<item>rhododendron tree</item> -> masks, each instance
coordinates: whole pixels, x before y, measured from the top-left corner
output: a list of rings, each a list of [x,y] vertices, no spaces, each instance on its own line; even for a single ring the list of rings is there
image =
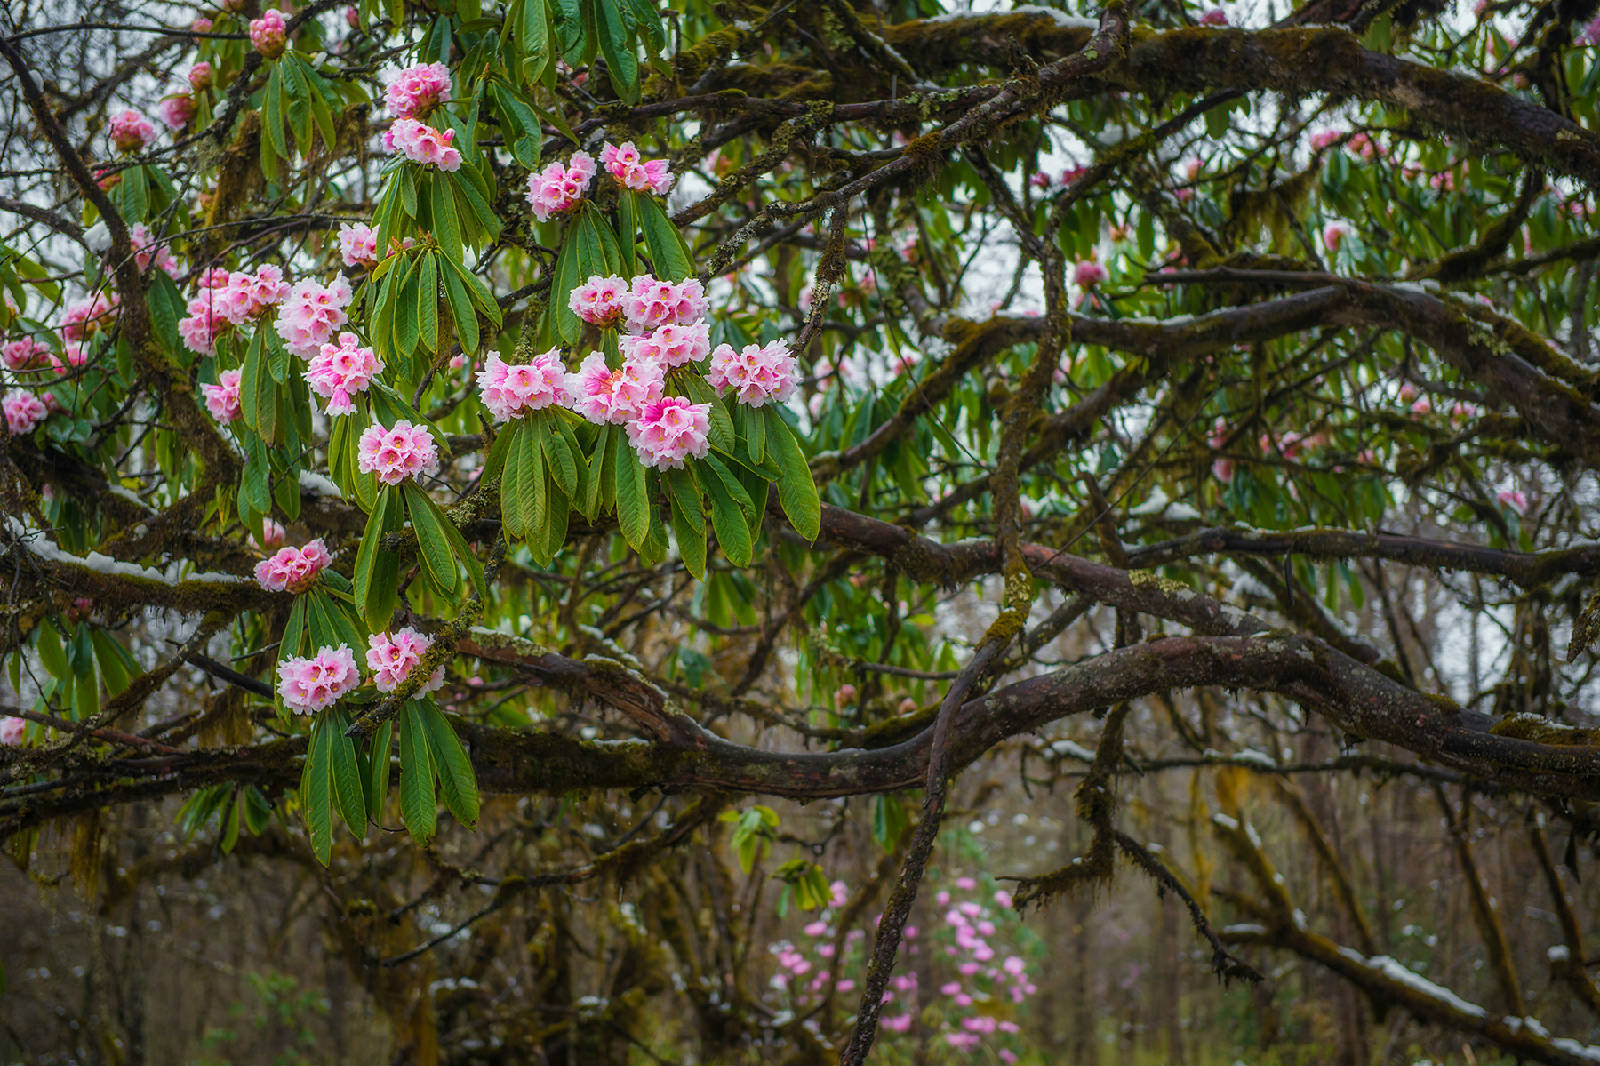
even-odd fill
[[[961,1062],[1508,1059],[1600,1063],[1597,638],[1600,634],[1600,355],[1595,348],[1600,65],[1594,4],[1227,4],[477,0],[17,4],[0,15],[0,501],[0,836],[14,862],[0,962],[0,1057],[22,1060]],[[233,1022],[249,1008],[174,989],[168,973],[198,974],[312,1035]]]

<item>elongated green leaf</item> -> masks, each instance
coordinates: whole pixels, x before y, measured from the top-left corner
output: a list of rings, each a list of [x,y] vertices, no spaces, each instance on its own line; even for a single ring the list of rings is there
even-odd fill
[[[565,437],[555,425],[561,420],[559,413],[548,412],[548,418],[541,418],[541,444],[549,463],[549,468],[556,483],[569,498],[577,494],[579,480],[577,461]]]
[[[692,256],[678,229],[666,215],[657,198],[644,194],[636,194],[635,199],[646,248],[657,276],[665,280],[677,281],[690,276],[693,272]]]
[[[737,478],[714,456],[709,456],[698,464],[700,469],[709,472],[710,476],[701,478],[701,483],[707,493],[712,523],[720,547],[729,560],[739,566],[749,565],[753,552],[749,516],[753,506]]]
[[[325,867],[330,863],[332,830],[331,739],[326,716],[313,725],[301,779],[300,800],[314,854]]]
[[[460,572],[443,527],[450,522],[427,495],[413,483],[407,483],[405,487],[408,509],[417,538],[419,553],[430,581],[439,592],[447,598],[454,599],[460,591]]]
[[[766,442],[782,474],[777,483],[780,502],[785,514],[798,533],[808,540],[815,540],[820,532],[820,500],[806,460],[792,431],[775,408],[770,406],[763,409],[767,415]]]
[[[445,190],[435,195],[432,200],[433,218],[433,232],[441,251],[447,258],[459,263],[463,258],[463,248],[460,222],[456,206],[456,198],[453,191]],[[440,179],[447,184],[453,180],[447,174]]]
[[[458,736],[445,716],[433,704],[423,704],[421,713],[428,727],[429,743],[439,781],[441,795],[447,808],[463,824],[470,827],[478,820],[480,804],[479,794],[472,765]]]
[[[596,8],[601,50],[605,57],[611,83],[619,98],[628,104],[637,103],[639,96],[639,70],[632,35],[624,24],[618,0],[593,0]]]
[[[400,747],[401,769],[400,785],[402,818],[416,844],[425,846],[432,840],[436,830],[435,774],[428,738],[428,729],[416,702],[408,699],[400,713]]]
[[[456,327],[458,339],[464,352],[470,354],[477,352],[480,342],[480,334],[477,321],[477,315],[466,288],[455,271],[448,267],[441,272],[447,301]]]
[[[418,317],[420,340],[430,351],[437,352],[439,344],[438,299],[438,272],[436,255],[429,253],[423,256],[417,285],[418,291]],[[441,195],[440,200],[449,199]]]
[[[359,838],[364,837],[367,824],[366,806],[353,741],[344,734],[349,722],[344,714],[329,715],[327,731],[329,735],[330,763],[333,791],[341,816],[352,833]]]
[[[615,489],[615,497],[619,527],[628,543],[636,550],[641,550],[648,534],[651,520],[651,504],[648,496],[646,471],[621,433],[613,433],[611,437],[611,460]]]
[[[395,608],[398,592],[398,561],[393,552],[382,550],[381,542],[384,535],[399,528],[402,501],[398,492],[385,488],[379,492],[376,506],[369,517],[357,555],[355,573],[355,596],[368,627],[375,632],[386,628]]]
[[[393,720],[382,723],[372,734],[369,754],[366,761],[365,800],[369,817],[374,823],[382,825],[385,813],[390,780],[390,756],[393,733]]]
[[[278,654],[279,659],[298,657],[302,657],[301,651],[305,628],[306,608],[307,597],[297,596],[294,600],[289,618],[281,637]]]
[[[665,470],[663,477],[669,492],[673,532],[677,540],[679,552],[689,572],[696,578],[704,577],[706,562],[706,522],[699,489],[691,472],[685,468]]]

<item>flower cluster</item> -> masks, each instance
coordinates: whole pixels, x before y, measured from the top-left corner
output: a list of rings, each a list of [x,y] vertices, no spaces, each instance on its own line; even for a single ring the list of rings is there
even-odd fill
[[[662,195],[666,194],[672,183],[666,160],[643,161],[632,141],[616,146],[606,143],[601,154],[601,162],[607,172],[617,183],[625,188]]]
[[[21,716],[8,716],[0,717],[0,745],[11,746],[19,746],[22,742],[27,722]]]
[[[338,230],[337,239],[343,264],[347,267],[363,266],[368,267],[375,266],[380,258],[377,248],[377,233],[372,227],[363,223],[341,223]]]
[[[443,171],[457,171],[463,159],[459,150],[452,146],[454,130],[440,131],[414,118],[403,117],[395,120],[383,135],[382,142],[385,150],[426,166],[434,166]]]
[[[374,473],[381,482],[387,485],[395,485],[425,472],[432,473],[438,466],[437,446],[427,427],[414,425],[407,420],[399,420],[388,430],[379,425],[373,425],[363,432],[358,442],[358,467],[362,473]]]
[[[132,109],[127,109],[115,115],[109,120],[108,131],[114,145],[118,151],[126,153],[136,153],[155,141],[158,134],[156,126],[144,114]]]
[[[620,323],[625,314],[624,299],[629,292],[628,281],[618,276],[595,276],[573,290],[569,298],[569,308],[577,317],[590,324],[603,328],[611,328]]]
[[[216,338],[229,327],[252,321],[269,312],[289,294],[290,286],[284,282],[281,269],[268,264],[254,274],[228,271],[218,268],[206,272],[200,279],[200,291],[187,304],[187,314],[178,324],[179,334],[190,349],[204,355],[213,354]]]
[[[313,658],[291,658],[280,661],[277,668],[280,680],[279,691],[286,706],[296,714],[312,714],[331,706],[343,695],[359,686],[360,676],[353,653],[346,643],[336,647],[322,646]]]
[[[386,86],[386,105],[391,114],[400,118],[416,118],[427,113],[449,94],[451,89],[451,75],[445,64],[437,63],[410,66],[398,73]]]
[[[351,396],[366,390],[377,375],[384,369],[384,365],[371,348],[361,346],[355,333],[341,332],[337,344],[323,343],[318,354],[312,357],[304,374],[305,381],[316,394],[328,400],[326,411],[329,415],[350,414],[356,410]]]
[[[643,333],[668,324],[692,324],[704,317],[708,304],[703,287],[697,279],[692,278],[676,283],[659,280],[647,274],[632,279],[629,292],[623,299],[626,327],[630,333]]]
[[[596,172],[593,158],[580,150],[573,155],[566,166],[554,161],[540,171],[530,175],[526,197],[535,218],[542,222],[548,221],[552,216],[573,209],[582,198]]]
[[[290,351],[301,358],[308,359],[319,353],[322,347],[347,320],[345,310],[352,298],[352,290],[343,277],[336,277],[330,285],[324,286],[311,279],[302,279],[289,289],[277,316],[276,329]]]
[[[286,21],[282,13],[276,9],[267,9],[260,17],[249,22],[249,34],[253,47],[267,59],[276,59],[285,51],[287,44],[287,30]]]
[[[115,294],[96,293],[91,297],[74,302],[65,308],[60,329],[62,338],[67,341],[79,341],[101,328],[110,324],[118,302]]]
[[[497,421],[506,421],[528,412],[540,410],[553,405],[570,406],[573,397],[568,387],[568,376],[557,349],[551,349],[525,364],[506,364],[497,353],[491,354],[477,375],[483,402]]]
[[[631,360],[645,360],[657,362],[668,368],[674,368],[702,360],[710,354],[709,327],[704,322],[690,324],[668,323],[649,333],[622,336],[619,341],[619,349],[624,357]]]
[[[179,266],[167,247],[155,242],[146,226],[142,223],[131,227],[129,234],[134,250],[135,262],[141,273],[146,272],[153,266],[162,270],[175,280],[179,274]]]
[[[50,414],[49,407],[38,396],[21,389],[14,389],[6,393],[0,404],[8,432],[15,437],[28,434]]]
[[[661,398],[664,386],[665,367],[658,362],[646,360],[626,360],[621,368],[614,370],[608,366],[603,354],[595,352],[587,356],[577,372],[570,376],[568,388],[573,397],[572,406],[583,417],[596,424],[623,424],[639,417],[646,405]]]
[[[692,403],[684,397],[669,396],[646,404],[637,418],[627,424],[627,432],[630,442],[644,466],[662,468],[681,467],[686,457],[705,458],[709,449],[709,403]]]
[[[204,60],[195,63],[188,73],[186,77],[193,91],[200,92],[210,87],[214,80],[214,71],[210,62]]]
[[[331,563],[331,558],[321,538],[317,538],[298,548],[285,546],[256,565],[254,572],[258,584],[267,591],[303,592],[313,584],[318,574]]]
[[[383,693],[392,692],[404,681],[433,643],[432,638],[409,626],[393,633],[381,632],[371,636],[366,657],[367,665],[374,673],[373,681],[376,688]],[[441,664],[415,694],[422,695],[438,690],[444,684],[444,668]]]
[[[712,353],[707,378],[721,396],[733,390],[741,403],[754,407],[787,400],[796,389],[798,370],[796,361],[787,344],[781,340],[762,345],[747,345],[737,354],[730,344],[722,344]]]
[[[230,423],[240,416],[240,398],[242,371],[238,369],[222,371],[216,384],[202,384],[201,388],[205,404],[212,417],[222,424]]]
[[[196,113],[196,104],[190,94],[181,92],[166,96],[157,105],[158,118],[172,131],[178,131],[187,126]]]
[[[48,365],[52,353],[49,346],[31,337],[24,337],[6,341],[0,348],[0,364],[12,372],[21,372],[43,368]]]
[[[1096,286],[1107,279],[1108,274],[1104,266],[1092,258],[1076,262],[1074,269],[1074,284],[1084,288],[1090,288]]]

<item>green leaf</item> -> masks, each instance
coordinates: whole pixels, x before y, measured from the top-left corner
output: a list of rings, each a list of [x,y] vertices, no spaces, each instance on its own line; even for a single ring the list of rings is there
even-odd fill
[[[651,520],[651,506],[647,489],[647,473],[623,435],[615,432],[610,435],[611,460],[615,488],[614,492],[619,526],[629,545],[641,552],[649,531]]]
[[[443,528],[450,521],[430,498],[416,484],[408,482],[405,486],[405,494],[412,523],[417,539],[419,553],[430,582],[445,597],[454,599],[460,591],[460,574],[449,540]]]
[[[763,408],[766,413],[768,446],[781,472],[777,485],[781,504],[785,514],[795,529],[803,538],[814,541],[820,535],[820,500],[805,457],[792,431],[774,406]]]
[[[664,470],[663,479],[669,490],[672,528],[678,543],[679,552],[689,572],[697,579],[704,577],[706,562],[706,523],[699,490],[692,473],[686,468]]]
[[[711,471],[711,477],[701,479],[711,506],[711,519],[719,545],[729,560],[739,566],[749,565],[753,552],[750,525],[750,513],[755,509],[742,485],[729,469],[713,456],[709,455],[698,463],[699,469]]]
[[[741,403],[737,405],[745,434],[749,459],[756,467],[763,464],[765,456],[765,430],[766,422],[764,410],[757,408],[753,408]]]
[[[546,411],[535,417],[540,417],[541,444],[549,463],[549,468],[556,483],[569,498],[577,494],[579,483],[578,464],[567,441],[556,426],[561,420],[561,414]]]
[[[399,493],[387,487],[379,491],[376,505],[369,517],[357,555],[355,570],[355,597],[368,628],[375,632],[386,629],[396,605],[398,593],[398,560],[393,552],[382,550],[381,541],[385,534],[398,530],[403,504]]]
[[[440,791],[446,806],[461,823],[469,827],[475,825],[479,815],[480,800],[473,767],[458,736],[445,716],[433,704],[423,704],[421,713],[428,727],[429,743],[440,785]]]
[[[463,260],[463,249],[460,224],[453,190],[444,190],[432,198],[433,214],[432,218],[433,232],[441,252],[448,258],[458,263]],[[450,184],[455,179],[445,174],[441,180]]]
[[[634,104],[639,100],[639,70],[632,35],[624,24],[617,0],[595,0],[601,49],[605,57],[611,83],[623,103]]]
[[[421,846],[426,846],[433,838],[436,828],[435,773],[428,740],[428,730],[416,700],[407,700],[401,711],[400,740],[401,775],[400,782],[402,818],[414,841]]]
[[[296,596],[294,600],[289,618],[281,637],[278,653],[278,659],[300,657],[305,631],[306,607],[306,597]]]
[[[430,253],[423,256],[417,284],[420,340],[431,352],[437,352],[439,347],[438,298],[438,272],[436,256]],[[440,196],[441,201],[449,198]]]
[[[327,867],[331,858],[332,818],[331,760],[332,752],[329,716],[323,715],[312,727],[307,755],[303,767],[300,794],[301,805],[314,853],[321,864]]]
[[[384,816],[390,780],[390,756],[393,733],[393,720],[387,720],[372,733],[369,756],[366,762],[367,774],[365,785],[366,808],[370,819],[381,826]]]
[[[645,245],[657,277],[671,281],[676,281],[689,277],[693,272],[692,256],[679,231],[667,216],[656,198],[646,194],[636,194],[634,198],[642,226]]]
[[[349,721],[344,714],[335,712],[327,717],[330,750],[330,762],[333,790],[341,816],[352,833],[359,838],[364,837],[368,818],[354,744],[351,738],[344,734]]]
[[[448,262],[447,269],[441,271],[447,301],[456,327],[458,339],[464,352],[471,354],[478,350],[480,339],[477,317],[466,288]]]

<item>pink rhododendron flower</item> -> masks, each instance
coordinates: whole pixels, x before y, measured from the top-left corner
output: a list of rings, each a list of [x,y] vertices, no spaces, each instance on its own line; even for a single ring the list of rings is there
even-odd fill
[[[1200,25],[1207,26],[1224,27],[1228,25],[1227,14],[1220,8],[1212,8],[1203,13],[1198,21]]]
[[[282,545],[286,536],[286,530],[282,524],[271,518],[263,518],[263,525],[261,537],[259,542],[253,532],[247,539],[249,544],[258,549],[276,549]]]
[[[11,746],[18,746],[22,743],[27,721],[20,716],[8,716],[0,717],[0,745]]]
[[[195,18],[190,25],[191,30],[197,33],[210,33],[213,27],[213,20],[203,16]]]
[[[569,298],[569,309],[585,322],[604,328],[613,327],[621,321],[625,312],[623,300],[628,292],[628,281],[618,276],[600,276],[596,275],[573,290]]]
[[[1408,382],[1402,384],[1398,393],[1398,397],[1401,402],[1409,404],[1416,399],[1418,392],[1415,386]]]
[[[287,32],[286,21],[282,13],[276,9],[267,9],[259,18],[249,22],[249,34],[253,47],[267,59],[276,59],[285,51],[287,44]]]
[[[462,161],[461,153],[451,144],[455,131],[451,129],[440,131],[414,118],[403,117],[395,120],[383,136],[382,143],[387,151],[404,156],[411,161],[449,172],[458,170]]]
[[[450,94],[451,88],[451,75],[445,64],[437,63],[409,66],[390,79],[386,89],[386,104],[389,112],[397,117],[416,118],[424,115]]]
[[[567,406],[573,401],[568,386],[568,374],[555,347],[525,364],[508,364],[496,353],[491,353],[477,376],[482,401],[496,421],[504,422],[527,412],[540,410],[553,405]]]
[[[661,468],[682,468],[686,457],[705,458],[709,449],[709,403],[694,404],[685,398],[673,396],[654,401],[646,405],[638,417],[626,425],[629,439],[643,466]]]
[[[1527,510],[1527,497],[1523,491],[1501,490],[1497,495],[1497,500],[1516,512],[1520,516],[1525,515]]]
[[[837,709],[841,709],[854,705],[858,698],[858,689],[852,684],[846,683],[839,686],[833,694],[833,701]]]
[[[268,591],[286,591],[299,594],[311,587],[319,573],[331,563],[331,557],[319,537],[298,548],[290,546],[280,548],[275,554],[259,562],[253,570],[259,586]]]
[[[754,407],[788,400],[796,388],[798,373],[797,363],[785,342],[779,340],[763,345],[747,345],[738,353],[728,344],[721,345],[712,353],[707,375],[708,382],[722,395],[730,391],[736,392],[739,402]]]
[[[285,297],[276,319],[276,330],[291,352],[305,360],[319,353],[321,348],[347,320],[345,310],[352,297],[351,288],[344,278],[337,276],[329,286],[323,286],[312,279],[304,279],[294,284]]]
[[[1337,254],[1344,238],[1348,231],[1342,223],[1333,222],[1324,227],[1323,238],[1326,249],[1331,254]]]
[[[1052,183],[1052,177],[1046,172],[1041,170],[1033,173],[1028,179],[1030,184],[1039,189],[1044,190],[1049,188]]]
[[[1093,259],[1076,262],[1074,269],[1074,283],[1085,288],[1094,287],[1107,279],[1107,272],[1103,265]]]
[[[581,151],[573,154],[566,166],[554,161],[541,171],[530,174],[526,197],[535,218],[542,222],[548,221],[552,216],[573,209],[581,199],[595,174],[595,164],[592,157]]]
[[[625,188],[664,196],[672,183],[666,160],[643,161],[632,141],[616,146],[606,143],[601,154],[601,163],[614,180]]]
[[[567,385],[572,408],[589,421],[599,424],[623,424],[638,417],[646,405],[661,398],[663,393],[665,366],[656,360],[626,360],[621,368],[613,369],[608,366],[603,354],[595,352],[585,358],[578,371],[570,375]]]
[[[1338,142],[1344,136],[1343,131],[1337,130],[1323,130],[1312,135],[1309,142],[1312,148],[1319,151],[1330,147]]]
[[[426,472],[432,473],[438,466],[438,452],[436,443],[426,427],[414,425],[405,419],[386,430],[380,425],[373,425],[363,432],[358,442],[358,468],[363,473],[374,473],[385,485],[395,485]]]
[[[642,275],[632,279],[630,290],[624,300],[627,330],[636,334],[649,332],[667,324],[692,324],[704,317],[708,304],[702,285],[697,279],[692,278],[676,283],[659,280],[649,275]]]
[[[240,395],[242,371],[238,369],[222,371],[217,384],[202,384],[201,388],[207,409],[220,424],[230,423],[240,416]]]
[[[1580,32],[1575,39],[1575,43],[1591,46],[1600,45],[1600,16],[1588,23]]]
[[[167,247],[154,241],[145,225],[141,223],[130,228],[129,235],[134,248],[135,262],[141,272],[147,272],[153,265],[175,279],[179,273],[178,264]]]
[[[1411,406],[1412,413],[1420,415],[1428,413],[1432,411],[1430,398],[1422,397],[1414,402]]]
[[[329,401],[326,410],[329,415],[352,414],[356,409],[351,396],[366,390],[374,378],[384,369],[384,365],[371,348],[361,346],[355,333],[341,332],[338,345],[324,343],[317,355],[312,357],[304,374],[305,379],[313,392]]]
[[[336,647],[322,646],[313,658],[292,658],[280,661],[277,668],[280,680],[279,692],[286,707],[296,714],[312,714],[333,705],[341,696],[359,686],[360,676],[353,652],[346,643]]]
[[[703,323],[684,324],[668,323],[649,333],[626,335],[619,339],[619,348],[626,360],[655,361],[670,369],[705,358],[709,353],[709,327]]]
[[[214,72],[211,63],[207,61],[198,61],[190,70],[187,75],[187,79],[192,89],[197,92],[205,90],[213,84]]]
[[[107,130],[116,149],[127,154],[139,151],[154,141],[158,134],[156,126],[144,115],[134,109],[127,109],[111,117]]]
[[[392,633],[382,632],[370,636],[366,660],[369,669],[374,671],[373,683],[380,692],[392,692],[404,681],[433,643],[433,639],[410,626]],[[415,694],[421,695],[436,691],[444,684],[444,668],[441,664]]]
[[[343,264],[348,267],[360,266],[369,267],[376,265],[380,259],[377,248],[377,233],[371,226],[363,223],[341,223],[338,230],[337,239]]]
[[[196,105],[192,97],[187,93],[176,93],[163,98],[157,105],[158,118],[172,131],[178,131],[187,126],[196,112]]]
[[[9,434],[16,436],[29,434],[36,426],[47,418],[50,412],[46,403],[34,394],[21,389],[14,389],[6,393],[0,404]]]
[[[64,312],[60,330],[63,339],[69,341],[81,340],[97,330],[109,325],[115,313],[117,302],[116,294],[96,293],[92,297],[81,300],[67,306]]]
[[[52,352],[49,346],[31,337],[22,337],[5,342],[0,348],[0,364],[12,372],[23,372],[42,368],[48,365]]]

